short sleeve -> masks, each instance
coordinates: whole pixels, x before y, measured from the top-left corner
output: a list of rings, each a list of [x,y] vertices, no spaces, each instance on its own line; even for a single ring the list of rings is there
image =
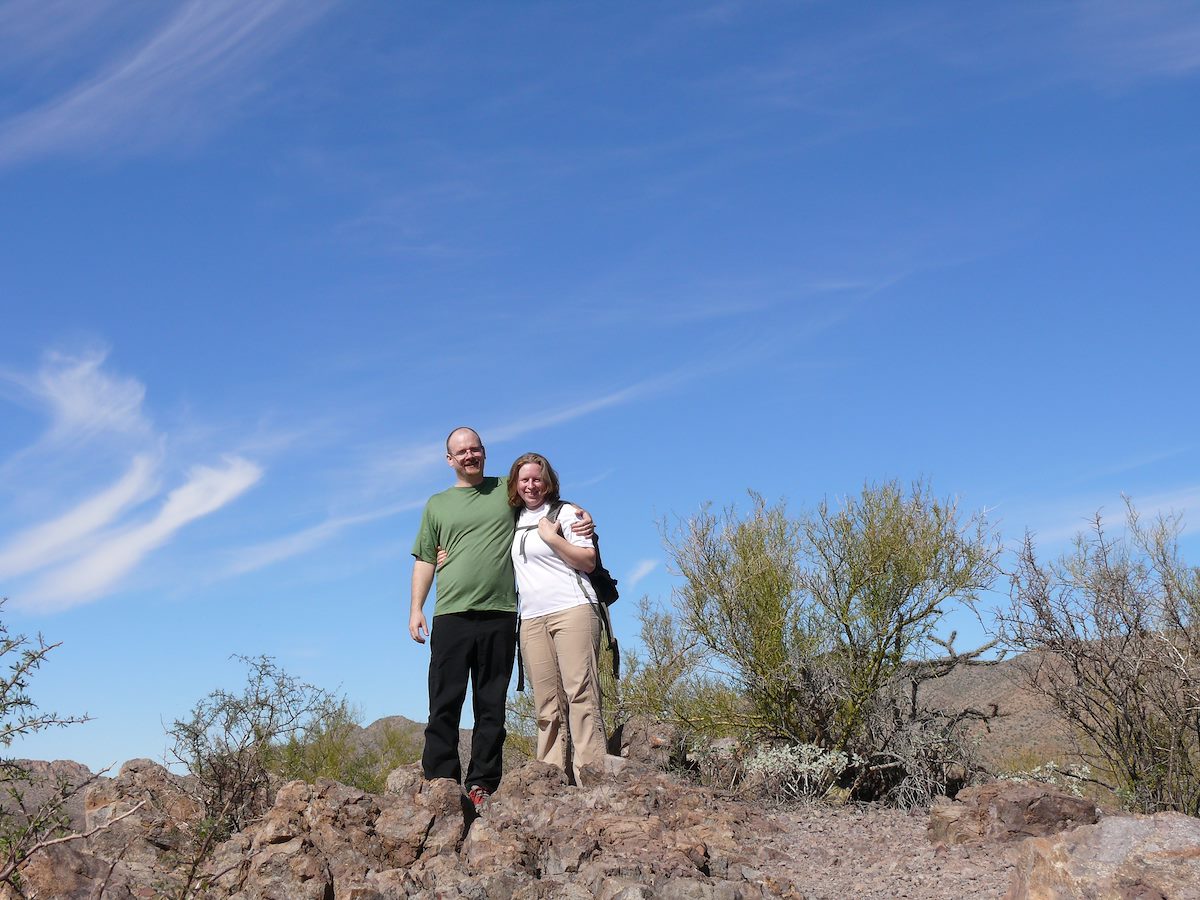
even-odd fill
[[[587,548],[595,548],[593,539],[584,537],[575,533],[571,526],[579,517],[578,508],[566,502],[561,509],[558,520],[562,526],[562,532],[567,541],[576,546]]]
[[[427,503],[423,511],[421,519],[411,553],[415,558],[428,563],[436,563],[437,538],[429,503]]]

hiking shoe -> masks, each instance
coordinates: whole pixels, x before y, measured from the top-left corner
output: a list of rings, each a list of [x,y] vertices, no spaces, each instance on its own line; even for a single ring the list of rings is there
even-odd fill
[[[491,791],[479,785],[472,785],[467,792],[467,796],[472,803],[477,813],[482,811],[488,800],[491,795]]]

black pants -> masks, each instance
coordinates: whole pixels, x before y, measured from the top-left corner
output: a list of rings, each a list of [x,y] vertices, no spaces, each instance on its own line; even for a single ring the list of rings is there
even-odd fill
[[[433,620],[430,641],[429,695],[430,709],[422,761],[426,779],[451,778],[461,782],[461,768],[458,751],[460,719],[469,677],[473,696],[474,727],[467,785],[479,785],[491,791],[496,790],[501,779],[505,733],[505,702],[514,662],[516,634],[516,614],[501,612],[469,612],[435,616]]]

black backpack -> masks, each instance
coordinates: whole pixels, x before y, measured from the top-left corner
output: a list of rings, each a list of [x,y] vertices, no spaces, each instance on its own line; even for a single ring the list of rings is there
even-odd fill
[[[592,604],[608,637],[608,646],[611,653],[614,679],[619,680],[620,661],[619,646],[613,632],[607,608],[618,599],[617,579],[604,567],[601,560],[598,533],[594,533],[593,538],[596,551],[596,563],[594,569],[586,576],[598,601]],[[552,503],[545,518],[552,522],[557,522],[562,508],[566,501],[559,499]],[[524,673],[518,641],[517,654],[518,682],[517,691],[524,691]],[[576,570],[576,577],[580,579],[581,587],[584,574]]]

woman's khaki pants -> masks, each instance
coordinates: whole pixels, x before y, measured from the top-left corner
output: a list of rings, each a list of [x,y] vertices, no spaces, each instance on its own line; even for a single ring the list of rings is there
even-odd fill
[[[534,618],[521,620],[520,644],[528,679],[533,689],[538,728],[537,759],[567,769],[569,746],[574,749],[570,763],[577,784],[581,766],[593,762],[602,763],[606,754],[598,660],[600,640],[599,618],[589,603]]]

